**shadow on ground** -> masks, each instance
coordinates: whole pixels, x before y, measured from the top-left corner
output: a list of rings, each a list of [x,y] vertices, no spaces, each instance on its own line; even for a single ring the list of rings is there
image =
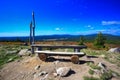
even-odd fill
[[[71,62],[71,60],[69,59],[57,59],[53,57],[49,57],[46,61],[47,62],[52,62],[56,61],[65,62]],[[84,64],[89,62],[94,63],[94,61],[81,60],[80,60],[78,64],[81,64],[79,65]],[[93,56],[90,58],[96,58],[98,57],[93,57]]]

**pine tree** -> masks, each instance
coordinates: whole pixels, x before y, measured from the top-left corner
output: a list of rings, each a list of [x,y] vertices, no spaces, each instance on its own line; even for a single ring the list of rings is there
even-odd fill
[[[79,45],[84,45],[84,42],[85,40],[83,36],[80,37]]]
[[[104,43],[105,45],[105,41],[106,39],[101,32],[99,32],[94,42],[94,46],[98,47],[99,48],[104,48],[105,47]]]

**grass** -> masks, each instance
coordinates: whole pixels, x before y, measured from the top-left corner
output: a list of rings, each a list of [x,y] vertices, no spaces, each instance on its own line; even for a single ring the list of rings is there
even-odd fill
[[[98,56],[98,57],[103,55],[105,60],[111,63],[113,63],[117,65],[119,68],[120,66],[120,54],[118,53],[108,53],[108,51],[104,50],[99,50],[85,49],[80,50],[85,53],[87,54],[85,55],[97,56]]]
[[[101,68],[93,63],[89,63],[88,65],[93,69],[101,70]]]
[[[85,76],[84,77],[83,76],[84,80],[101,80],[98,78]]]
[[[97,56],[104,54],[106,54],[108,53],[104,50],[98,50],[86,49],[84,49],[80,50],[88,55]]]
[[[117,64],[118,67],[120,67],[120,54],[118,53],[109,53],[105,55],[107,56],[104,58],[104,59],[111,63],[116,64]]]
[[[26,48],[30,48],[26,46],[14,45],[1,45],[0,48],[0,67],[1,69],[3,65],[9,62],[11,62],[17,59],[21,59],[20,58],[17,54],[20,50]],[[9,53],[9,51],[16,51],[16,53]]]
[[[101,80],[108,80],[112,78],[112,72],[110,71],[103,73],[100,77]]]
[[[94,73],[94,71],[90,69],[89,70],[89,74],[93,75]]]

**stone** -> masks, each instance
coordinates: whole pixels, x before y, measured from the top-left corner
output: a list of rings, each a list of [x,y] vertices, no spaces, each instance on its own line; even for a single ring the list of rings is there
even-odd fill
[[[9,58],[7,62],[9,62],[13,61],[13,58],[10,58],[10,60]]]
[[[108,52],[113,53],[120,53],[120,48],[112,48],[108,50]]]
[[[29,56],[30,54],[29,52],[28,54],[28,49],[24,49],[20,50],[21,51],[17,54],[20,56]]]
[[[57,74],[61,76],[62,77],[66,76],[70,71],[71,69],[68,67],[61,67],[56,70]]]
[[[43,71],[39,73],[38,76],[46,75],[48,73],[45,71]]]
[[[18,52],[17,50],[13,51],[9,51],[5,52],[8,54],[14,54]]]
[[[107,57],[103,54],[99,56],[102,58],[104,58]]]
[[[48,76],[48,74],[47,74],[42,78],[39,80],[46,80]]]
[[[57,73],[53,73],[53,76],[56,77],[59,75]]]
[[[54,61],[55,66],[56,65],[61,61],[56,60],[58,61]]]
[[[102,68],[101,69],[101,71],[102,73],[107,72],[106,65],[100,62],[98,63],[98,67]]]
[[[41,65],[37,65],[35,68],[35,70],[39,70],[40,66]]]

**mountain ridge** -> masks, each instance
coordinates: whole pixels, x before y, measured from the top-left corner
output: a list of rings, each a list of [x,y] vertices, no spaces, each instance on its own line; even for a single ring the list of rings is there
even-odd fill
[[[64,34],[58,35],[60,34],[56,34],[54,35],[41,35],[35,36],[35,40],[38,41],[45,41],[50,40],[48,41],[53,40],[51,41],[56,40],[56,41],[59,40],[72,41],[79,41],[80,37],[80,36],[84,36],[85,39],[91,41],[89,40],[94,40],[97,35],[97,34],[83,35],[76,35]],[[16,41],[14,40],[28,41],[29,40],[29,36],[25,36],[21,37],[0,37],[0,41]],[[114,41],[119,40],[120,40],[120,36],[113,35],[109,34],[103,34],[103,36],[105,36],[107,40],[116,40]]]

